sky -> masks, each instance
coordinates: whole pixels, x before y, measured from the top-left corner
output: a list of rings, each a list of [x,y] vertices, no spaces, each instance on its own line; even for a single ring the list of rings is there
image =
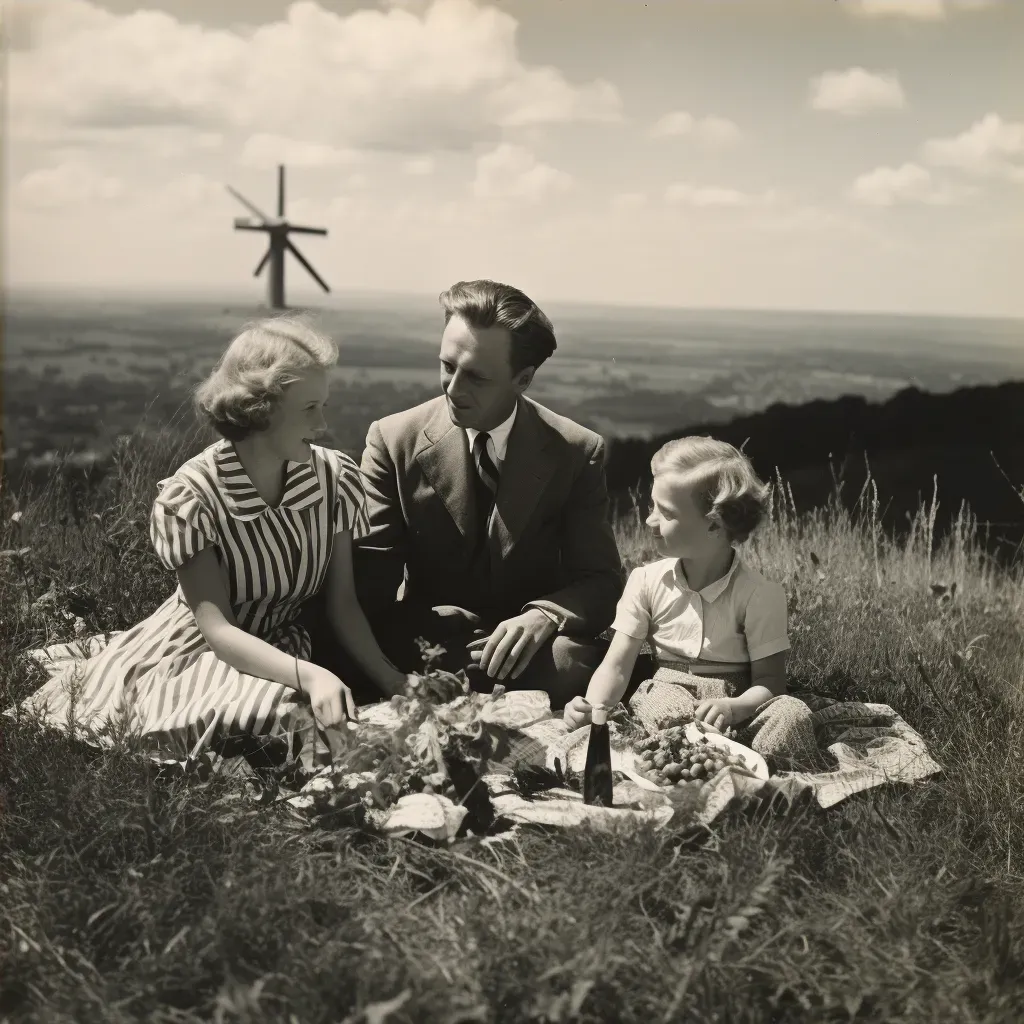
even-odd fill
[[[229,183],[261,209],[274,213],[277,163],[288,165],[288,220],[329,229],[327,237],[297,236],[296,244],[334,290],[437,293],[458,279],[490,277],[516,284],[537,300],[715,308],[771,308],[1024,317],[1024,4],[1014,0],[345,0],[13,0],[4,5],[3,277],[8,288],[84,288],[263,296],[263,283],[251,277],[265,247],[263,236],[232,228],[247,212],[224,188]],[[287,285],[293,303],[324,300],[303,270],[290,260]]]

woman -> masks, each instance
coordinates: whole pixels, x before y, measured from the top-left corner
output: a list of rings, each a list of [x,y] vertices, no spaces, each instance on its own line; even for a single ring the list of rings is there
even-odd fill
[[[346,455],[311,443],[326,427],[323,411],[328,395],[328,370],[338,359],[337,345],[297,317],[262,319],[239,333],[195,396],[197,408],[222,437],[159,483],[150,523],[151,540],[163,565],[177,573],[178,588],[147,620],[113,638],[96,656],[57,668],[52,678],[25,703],[55,727],[67,729],[72,704],[77,731],[105,745],[124,728],[139,734],[148,750],[179,760],[209,752],[280,760],[298,703],[308,699],[320,724],[329,728],[357,715],[351,691],[338,676],[310,661],[310,638],[296,620],[303,602],[324,586],[328,616],[339,643],[386,695],[404,691],[407,679],[381,653],[356,598],[352,572],[352,540],[366,532],[365,498],[357,465]]]

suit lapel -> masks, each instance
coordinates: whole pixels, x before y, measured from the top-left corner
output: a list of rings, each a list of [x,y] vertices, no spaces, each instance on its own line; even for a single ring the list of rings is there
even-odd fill
[[[417,453],[416,458],[426,477],[442,500],[460,532],[467,538],[473,535],[475,524],[475,498],[470,474],[474,472],[465,433],[451,422],[444,402],[423,430],[423,445]]]
[[[544,489],[556,468],[556,461],[549,447],[550,435],[530,402],[521,398],[518,411],[508,442],[505,459],[502,465],[494,518],[488,538],[492,559],[505,559],[520,538],[543,493]]]

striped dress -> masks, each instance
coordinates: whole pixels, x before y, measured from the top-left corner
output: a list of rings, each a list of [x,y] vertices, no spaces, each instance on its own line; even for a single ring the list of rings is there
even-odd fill
[[[294,689],[239,671],[215,655],[205,640],[179,586],[152,615],[129,630],[104,638],[30,652],[50,673],[50,679],[23,704],[47,724],[103,746],[111,746],[117,736],[134,733],[145,750],[170,760],[194,759],[207,752],[227,757],[279,746],[288,729],[289,712],[297,707]],[[229,441],[221,440],[188,461],[172,476],[159,482],[150,522],[151,539],[159,559],[168,570],[174,570],[202,548],[213,547],[223,572],[238,626],[301,659],[310,657],[310,636],[295,621],[303,602],[317,592],[325,579],[335,533],[350,531],[354,540],[369,531],[359,467],[345,454],[313,445],[308,463],[288,463],[284,494],[278,507],[270,507],[259,497]]]

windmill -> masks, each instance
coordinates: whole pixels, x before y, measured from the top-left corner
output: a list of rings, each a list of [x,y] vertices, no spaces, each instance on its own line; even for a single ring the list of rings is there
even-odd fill
[[[324,229],[290,224],[284,217],[285,197],[285,169],[283,165],[278,165],[278,193],[277,216],[272,218],[266,215],[230,185],[225,186],[231,194],[258,218],[258,223],[251,218],[236,218],[234,224],[235,230],[264,231],[270,236],[268,248],[253,274],[258,277],[269,263],[267,284],[268,303],[272,309],[286,309],[284,284],[285,254],[288,250],[321,287],[326,292],[330,291],[328,286],[288,237],[290,233],[319,235],[326,236],[328,232]]]

